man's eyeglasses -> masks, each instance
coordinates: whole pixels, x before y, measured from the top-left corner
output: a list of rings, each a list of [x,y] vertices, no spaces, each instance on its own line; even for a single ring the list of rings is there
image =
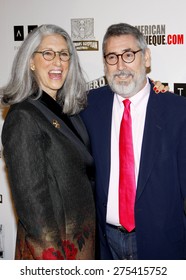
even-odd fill
[[[70,56],[71,56],[68,52],[64,51],[58,51],[56,52],[52,50],[46,50],[44,51],[36,51],[33,53],[37,53],[42,54],[43,58],[48,61],[52,61],[56,56],[56,54],[59,54],[59,56],[61,60],[61,61],[66,62],[70,60]]]
[[[114,65],[118,63],[119,59],[120,56],[125,63],[132,63],[135,59],[135,54],[143,50],[141,49],[140,49],[136,51],[127,50],[125,51],[121,54],[110,53],[106,55],[104,55],[104,58],[107,64],[112,65]]]

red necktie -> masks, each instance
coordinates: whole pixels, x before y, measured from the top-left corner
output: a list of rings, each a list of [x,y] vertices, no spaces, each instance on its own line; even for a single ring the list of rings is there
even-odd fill
[[[135,228],[134,213],[134,207],[136,191],[134,164],[133,142],[132,137],[132,122],[130,112],[130,103],[131,103],[129,99],[125,99],[123,102],[125,107],[122,119],[120,128],[119,151],[120,166],[119,183],[119,214],[120,224],[126,229],[130,232]]]

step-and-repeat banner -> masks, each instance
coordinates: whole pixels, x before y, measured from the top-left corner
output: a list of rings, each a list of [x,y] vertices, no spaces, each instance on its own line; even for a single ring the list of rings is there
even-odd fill
[[[1,42],[0,51],[0,86],[4,85],[10,76],[11,65],[14,57],[25,37],[32,29],[39,25],[46,23],[56,24],[62,26],[71,36],[78,51],[81,63],[87,77],[89,88],[96,88],[105,85],[102,60],[102,52],[101,48],[103,36],[108,26],[114,23],[125,22],[134,25],[144,34],[152,54],[152,67],[149,75],[152,79],[161,81],[168,84],[171,90],[178,94],[186,96],[186,31],[185,0],[170,1],[166,0],[147,1],[145,0],[137,1],[114,0],[116,1],[103,0],[99,1],[79,0],[78,1],[70,0],[66,1],[62,0],[34,0],[30,1],[26,0],[0,0],[0,38]],[[5,166],[3,159],[2,145],[0,141],[0,260],[9,260],[14,259],[14,253],[16,234],[16,215],[12,201]],[[0,134],[6,112],[6,110],[0,108]]]

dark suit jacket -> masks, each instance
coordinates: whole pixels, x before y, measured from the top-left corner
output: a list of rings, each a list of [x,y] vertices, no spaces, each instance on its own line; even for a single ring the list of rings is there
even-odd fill
[[[186,197],[186,98],[178,96],[169,92],[156,94],[153,90],[151,84],[151,90],[147,108],[142,147],[138,182],[135,206],[135,213],[137,244],[138,254],[139,259],[184,259],[186,250],[186,239],[184,205],[184,201]],[[106,239],[106,216],[107,202],[110,168],[111,120],[112,115],[113,93],[108,86],[104,87],[91,91],[88,100],[88,107],[81,115],[87,128],[91,141],[92,153],[95,161],[96,169],[96,203],[100,244],[100,259],[112,259]]]
[[[4,148],[4,155],[11,189],[18,217],[18,228],[16,250],[16,259],[94,259],[95,227],[95,213],[93,193],[92,189],[93,175],[93,160],[86,146],[88,137],[86,130],[79,116],[74,116],[70,118],[61,114],[61,107],[47,94],[43,93],[42,99],[30,102],[27,100],[21,103],[11,106],[3,126],[2,135],[2,141]],[[44,110],[41,112],[35,105],[40,103]],[[72,122],[78,131],[73,128]]]

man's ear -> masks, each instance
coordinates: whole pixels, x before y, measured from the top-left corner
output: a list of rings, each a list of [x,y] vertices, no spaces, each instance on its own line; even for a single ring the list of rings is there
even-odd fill
[[[145,51],[144,60],[145,58],[145,64],[146,68],[150,68],[151,66],[151,52],[149,48],[148,47]]]

